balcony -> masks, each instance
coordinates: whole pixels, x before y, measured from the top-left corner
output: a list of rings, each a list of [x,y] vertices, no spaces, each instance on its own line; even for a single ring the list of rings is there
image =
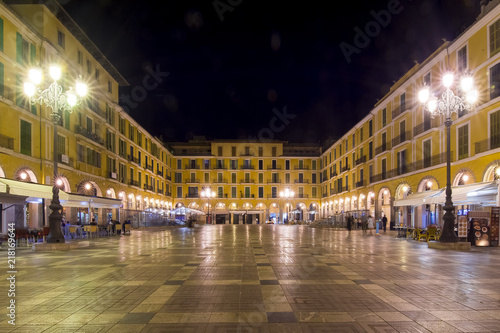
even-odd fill
[[[13,90],[9,87],[6,86],[2,84],[0,84],[0,99],[9,100],[7,101],[14,102],[14,97]]]
[[[140,187],[140,185],[139,181],[133,180],[129,180],[128,185],[131,186]]]
[[[164,173],[162,170],[157,170],[156,174],[161,177],[163,177]]]
[[[216,179],[214,182],[214,183],[219,184],[223,184],[227,183],[227,179],[225,178],[221,179]]]
[[[402,143],[411,139],[411,131],[407,131],[393,138],[392,142],[392,146],[394,147]]]
[[[334,171],[334,172],[330,174],[330,179],[337,176],[338,175],[337,171]]]
[[[157,193],[163,195],[164,193],[164,189],[163,188],[161,189],[157,189]]]
[[[254,168],[254,166],[252,165],[242,165],[241,168],[241,170],[253,170]]]
[[[328,196],[328,194],[326,193],[322,193],[322,198],[324,198]]]
[[[341,169],[341,173],[345,172],[350,170],[350,166],[348,165],[347,165],[342,168]]]
[[[356,188],[362,187],[366,185],[367,185],[365,181],[363,180],[361,180],[355,183],[355,185]]]
[[[279,184],[282,182],[278,179],[271,179],[273,180],[269,180],[268,179],[267,184]]]
[[[331,190],[330,188],[330,195],[334,195],[339,193],[339,192],[336,188],[332,188]]]
[[[87,100],[87,104],[88,108],[101,117],[105,119],[106,119],[106,114],[101,108],[100,110],[99,104],[97,99],[89,98]]]
[[[255,183],[254,179],[241,179],[240,182],[242,184],[251,184]]]
[[[498,148],[500,148],[500,135],[498,134],[489,138],[475,143],[475,154],[479,154],[484,152]]]
[[[267,195],[267,199],[277,199],[278,198],[277,194],[273,195]]]
[[[224,165],[225,164],[215,164],[214,167],[214,169],[226,169]]]
[[[150,172],[154,172],[154,168],[153,164],[146,164],[145,167],[146,169],[152,171]]]
[[[81,135],[103,146],[104,146],[104,140],[97,134],[90,131],[78,125],[75,125],[75,134]]]
[[[355,161],[355,165],[357,166],[361,164],[366,162],[366,155],[363,156],[359,158]]]
[[[430,121],[425,121],[422,123],[414,127],[413,132],[413,137],[415,137],[433,128],[438,126],[433,126],[432,121],[428,120]]]
[[[200,183],[200,179],[186,179],[185,182],[187,184],[198,184]]]
[[[154,186],[146,184],[143,185],[144,190],[146,190],[154,192],[155,190],[154,191]]]
[[[309,170],[309,167],[301,166],[303,167],[298,166],[293,168],[295,169],[293,170]]]
[[[140,162],[139,158],[135,157],[131,155],[128,155],[128,161],[129,161],[136,164],[140,166]]]
[[[186,193],[185,198],[193,199],[200,198],[200,195],[197,193],[193,193],[189,194],[187,194]]]
[[[171,181],[171,176],[166,176],[165,179],[169,181]]]
[[[256,156],[252,153],[246,152],[248,153],[244,153],[239,156],[243,157],[251,157]]]
[[[349,186],[344,186],[346,187],[342,187],[340,191],[341,192],[348,192],[349,190]]]
[[[188,170],[191,169],[200,169],[200,166],[197,164],[189,164],[185,165],[184,169]]]
[[[297,196],[297,198],[301,199],[305,199],[303,198],[308,199],[309,197],[309,195],[307,194],[300,194],[300,192]]]
[[[267,170],[281,170],[281,167],[275,166],[277,167],[268,167]]]
[[[297,179],[293,181],[295,182],[293,183],[298,184],[309,184],[309,180],[301,179]]]
[[[110,171],[108,170],[107,174],[108,178],[115,179],[117,179],[117,174],[116,170]]]
[[[240,194],[239,198],[244,199],[248,199],[253,198],[251,199],[255,198],[255,195],[253,194],[247,194],[249,195],[244,194]]]
[[[3,135],[0,134],[0,147],[5,148],[12,150],[14,149],[14,138],[13,138]]]
[[[383,144],[375,148],[375,155],[378,155],[386,151],[391,149],[391,147],[390,143],[383,143]]]

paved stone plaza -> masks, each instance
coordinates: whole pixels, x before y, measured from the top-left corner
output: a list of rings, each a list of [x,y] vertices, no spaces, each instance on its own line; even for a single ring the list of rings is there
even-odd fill
[[[303,226],[271,225],[218,225],[188,228],[133,230],[131,235],[96,240],[94,246],[63,252],[40,253],[23,250],[18,252],[16,265],[18,270],[16,285],[17,316],[15,329],[6,323],[6,268],[1,272],[2,288],[2,315],[0,331],[31,332],[365,332],[500,332],[500,248],[474,248],[469,252],[429,250],[426,243],[394,238],[392,231],[380,237],[365,235],[360,231],[349,232]],[[6,263],[6,251],[0,251]]]

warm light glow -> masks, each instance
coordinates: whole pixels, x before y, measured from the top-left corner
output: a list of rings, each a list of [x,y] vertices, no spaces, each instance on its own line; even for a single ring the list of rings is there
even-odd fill
[[[500,176],[500,168],[496,168],[496,172],[495,170],[497,176]]]
[[[461,86],[463,91],[465,92],[469,92],[473,87],[473,80],[472,76],[464,76],[461,81]]]
[[[88,89],[86,84],[82,82],[77,81],[75,87],[76,92],[80,97],[84,97],[87,93],[87,91]]]
[[[372,198],[375,197],[375,193],[371,192],[373,193],[370,193],[370,195]]]
[[[128,198],[131,199],[134,197],[133,194],[129,194]]]
[[[466,98],[467,103],[471,104],[475,104],[477,102],[478,98],[478,94],[477,90],[472,90],[467,93]]]
[[[432,183],[433,185],[432,181],[428,181],[427,183],[427,187],[430,187],[428,188],[432,187]]]
[[[136,200],[138,201],[142,198],[140,196],[136,196]]]
[[[144,198],[144,201],[147,202],[148,200],[148,198]]]
[[[92,189],[91,188],[91,184],[90,183],[86,183],[85,185],[85,189],[88,190]]]
[[[150,200],[151,203],[154,203],[154,199],[152,197]]]
[[[119,192],[119,196],[121,199],[124,195],[125,194],[121,192],[120,194]]]
[[[32,97],[35,93],[36,91],[36,87],[33,83],[29,82],[25,82],[24,85],[24,91],[25,93],[28,97]]]
[[[59,66],[53,65],[51,67],[50,65],[49,71],[51,78],[56,81],[60,79],[61,75],[61,68]]]
[[[69,106],[74,107],[77,103],[77,96],[71,92],[68,92],[67,95],[67,102]]]
[[[39,69],[33,68],[31,69],[30,69],[28,73],[28,77],[34,85],[37,85],[41,83],[42,79],[43,78],[42,73]]]
[[[429,111],[433,113],[434,112],[437,110],[437,100],[435,99],[433,99],[428,102],[428,107]]]
[[[388,193],[387,189],[386,191],[385,189],[383,193],[385,194],[383,195],[385,195],[389,194]]]
[[[403,192],[407,192],[408,190],[408,186],[403,186],[402,190],[403,188]]]
[[[465,183],[466,182],[469,180],[469,176],[467,175],[463,175],[462,179]]]
[[[63,181],[61,179],[57,179],[56,181],[56,185],[60,187],[61,186],[63,185]]]
[[[443,77],[443,84],[446,88],[450,88],[453,84],[454,80],[454,76],[453,73],[446,73]]]
[[[108,196],[109,195],[111,194],[111,190],[108,189],[107,192]]]
[[[429,88],[427,87],[425,87],[420,90],[418,95],[419,97],[419,101],[424,104],[429,100],[430,92]]]

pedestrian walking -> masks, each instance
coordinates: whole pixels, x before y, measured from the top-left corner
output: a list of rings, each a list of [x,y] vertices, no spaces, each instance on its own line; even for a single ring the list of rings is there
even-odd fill
[[[372,230],[374,227],[374,221],[371,215],[369,215],[368,218],[367,224],[367,228],[370,229],[370,234],[372,234]],[[366,231],[365,232],[366,234]]]
[[[352,223],[350,217],[347,217],[347,230],[350,231],[351,231],[352,225]]]
[[[386,228],[387,222],[388,221],[386,215],[385,217],[385,213],[384,216],[382,218],[382,224],[384,232],[384,233],[386,232]]]

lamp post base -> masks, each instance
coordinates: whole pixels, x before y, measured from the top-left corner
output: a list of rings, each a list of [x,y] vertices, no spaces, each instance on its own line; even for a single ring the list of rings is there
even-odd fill
[[[50,230],[46,240],[48,244],[49,243],[65,243],[64,235],[62,233],[61,229],[62,215],[60,211],[63,207],[60,205],[59,196],[58,197],[59,190],[57,186],[53,186],[53,196],[51,204],[49,207],[52,211],[49,217],[49,222]]]
[[[443,227],[441,236],[439,237],[439,241],[442,243],[454,243],[458,242],[458,238],[454,230],[455,221],[455,217],[453,213],[454,208],[453,206],[449,207],[445,206],[444,209],[446,212],[443,217],[444,224]]]

